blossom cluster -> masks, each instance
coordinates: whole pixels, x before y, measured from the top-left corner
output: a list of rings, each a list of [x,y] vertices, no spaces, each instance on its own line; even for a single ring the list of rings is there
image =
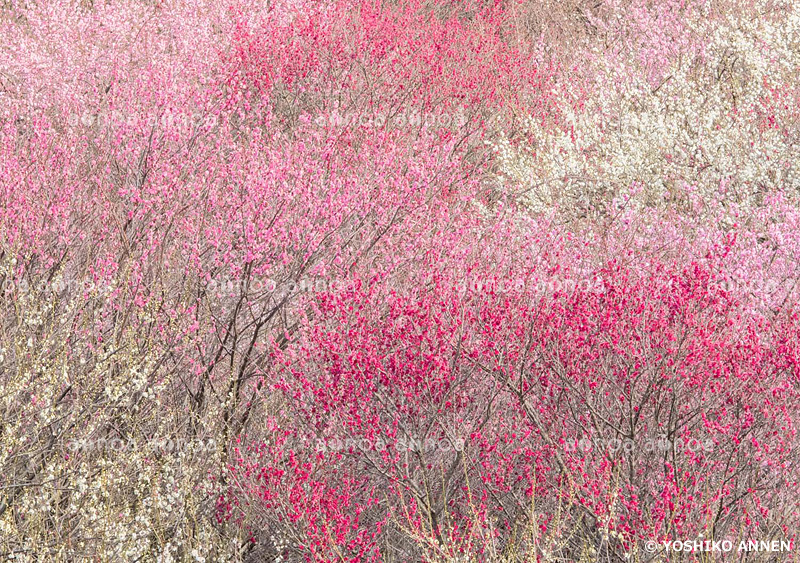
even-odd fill
[[[685,550],[661,550],[676,538],[795,545],[800,527],[800,186],[797,174],[800,97],[800,4],[773,0],[422,1],[322,0],[139,0],[10,2],[0,8],[0,557],[15,561],[264,562],[644,561],[650,557],[685,561]],[[753,551],[747,561],[773,561],[775,555]]]

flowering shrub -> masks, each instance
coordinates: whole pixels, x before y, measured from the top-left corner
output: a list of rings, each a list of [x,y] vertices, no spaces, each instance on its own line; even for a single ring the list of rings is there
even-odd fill
[[[796,201],[799,180],[794,165],[798,155],[796,71],[798,66],[797,42],[800,14],[796,5],[761,1],[740,5],[657,2],[651,9],[641,4],[635,8],[633,21],[615,22],[599,20],[598,27],[609,40],[620,44],[610,57],[596,46],[588,55],[580,76],[590,72],[591,95],[578,108],[570,97],[561,99],[564,126],[553,128],[531,111],[523,121],[527,141],[513,141],[506,135],[493,142],[504,178],[521,185],[532,208],[539,211],[561,204],[569,215],[606,214],[613,198],[635,195],[633,205],[660,206],[694,196],[709,202],[721,200],[747,210],[763,204],[764,194],[779,192]]]
[[[298,503],[275,493],[316,478],[340,483],[340,472],[352,471],[363,480],[358,490],[349,490],[347,498],[367,518],[361,533],[373,532],[378,521],[398,559],[504,556],[529,552],[536,544],[559,557],[601,549],[624,556],[638,538],[756,535],[780,536],[791,534],[798,511],[781,492],[796,485],[793,453],[798,397],[790,376],[796,369],[784,348],[797,340],[797,317],[747,318],[733,292],[713,287],[709,265],[694,263],[679,271],[658,262],[636,273],[612,261],[596,272],[603,278],[603,292],[578,291],[546,297],[528,291],[506,295],[459,296],[440,282],[419,296],[361,290],[324,298],[314,322],[296,336],[303,344],[280,360],[276,388],[286,394],[290,420],[303,422],[276,441],[251,442],[231,468],[238,482],[230,494],[254,502],[269,493],[270,510],[258,519],[257,529],[278,530]],[[283,546],[284,553],[348,553],[353,547],[308,533]],[[357,544],[359,550],[381,547],[381,538],[370,537]],[[304,468],[301,474],[277,470],[287,460]],[[280,487],[261,480],[277,471],[286,480]],[[307,507],[297,518],[314,519],[320,509]],[[769,523],[772,511],[781,514],[782,526]],[[384,305],[386,311],[376,318],[368,314]],[[531,517],[540,525],[531,530]]]
[[[663,548],[671,540],[795,541],[800,519],[797,504],[800,335],[795,147],[797,7],[765,3],[600,1],[596,2],[416,2],[196,0],[5,3],[0,9],[0,555],[7,561],[525,561],[668,560],[683,557]]]

